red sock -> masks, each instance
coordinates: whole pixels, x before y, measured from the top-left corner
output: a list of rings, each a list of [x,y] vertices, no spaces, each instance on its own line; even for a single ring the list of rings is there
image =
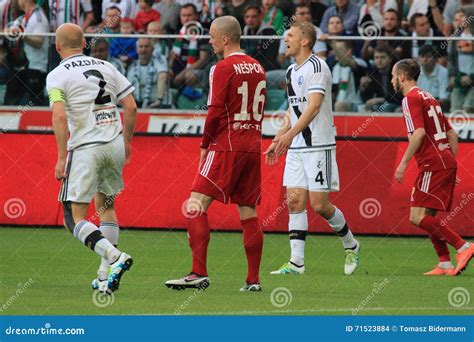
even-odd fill
[[[437,255],[438,255],[439,262],[444,262],[451,261],[450,254],[446,241],[440,239],[434,235],[430,234],[430,238]]]
[[[244,246],[247,258],[248,264],[248,272],[246,281],[248,284],[252,284],[259,283],[259,270],[263,247],[263,233],[256,217],[240,221],[243,229],[243,234]]]
[[[443,239],[444,240],[456,249],[460,248],[464,245],[465,241],[454,231],[446,225],[441,224],[441,219],[428,215],[423,218],[419,224],[419,226],[427,231],[431,235],[433,235],[439,239]]]
[[[208,276],[206,263],[207,257],[207,249],[210,238],[210,230],[207,215],[205,212],[200,212],[195,211],[188,213],[188,220],[187,224],[189,239],[189,244],[192,250],[192,272],[202,276]]]

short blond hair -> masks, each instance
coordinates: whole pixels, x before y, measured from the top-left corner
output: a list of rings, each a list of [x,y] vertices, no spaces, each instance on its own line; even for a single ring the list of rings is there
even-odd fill
[[[313,24],[310,22],[299,22],[297,21],[292,24],[292,27],[297,27],[301,32],[304,37],[305,38],[309,40],[309,49],[312,50],[317,40],[317,36],[316,31]]]
[[[239,43],[241,36],[241,28],[239,23],[235,17],[231,16],[223,16],[215,19],[212,23],[216,28],[220,34],[226,36],[234,43]]]

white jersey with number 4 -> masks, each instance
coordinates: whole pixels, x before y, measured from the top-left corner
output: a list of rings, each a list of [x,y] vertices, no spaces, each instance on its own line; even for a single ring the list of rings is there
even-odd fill
[[[53,70],[47,75],[47,90],[50,95],[59,91],[64,101],[67,117],[69,133],[68,150],[72,150],[82,147],[106,143],[115,139],[123,130],[117,103],[126,96],[134,91],[132,84],[113,66],[108,62],[80,54],[65,59]]]
[[[312,54],[305,62],[298,66],[294,63],[288,68],[286,77],[287,87],[288,101],[291,119],[291,125],[294,126],[299,118],[308,106],[308,94],[313,93],[319,93],[324,95],[324,97],[319,112],[309,125],[293,139],[290,150],[294,151],[303,150],[326,150],[335,149],[336,145],[335,138],[335,127],[333,122],[332,101],[331,97],[332,79],[331,72],[325,61]]]

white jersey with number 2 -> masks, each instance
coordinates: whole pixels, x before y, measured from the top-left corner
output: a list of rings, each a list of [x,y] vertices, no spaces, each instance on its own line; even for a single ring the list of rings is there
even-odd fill
[[[47,75],[47,90],[49,94],[60,94],[64,101],[67,117],[69,133],[68,151],[83,147],[106,143],[115,139],[123,130],[117,103],[126,96],[134,91],[132,84],[113,66],[108,62],[80,54],[76,54],[65,59],[53,70]]]

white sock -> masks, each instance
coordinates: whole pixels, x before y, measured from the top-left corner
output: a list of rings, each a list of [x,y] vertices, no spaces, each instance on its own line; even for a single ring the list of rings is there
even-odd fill
[[[465,244],[458,249],[457,250],[458,253],[462,252],[469,248],[470,244],[467,242]]]
[[[308,228],[307,211],[305,210],[303,211],[289,214],[289,232],[291,251],[291,255],[290,262],[296,265],[300,266],[304,266],[304,258],[305,240]]]
[[[453,267],[452,263],[450,262],[452,261],[446,261],[444,262],[439,262],[438,266],[439,268],[447,270],[448,269],[452,269]]]
[[[332,218],[328,219],[327,222],[340,238],[345,249],[351,249],[357,246],[356,240],[354,238],[352,233],[347,225],[346,221],[342,212],[335,206],[335,212]]]
[[[119,233],[119,228],[118,223],[101,221],[99,229],[104,237],[109,240],[111,244],[117,247],[118,243]],[[105,275],[105,279],[107,278],[107,274],[109,265],[109,261],[106,258],[102,257],[101,262],[98,273],[100,279],[104,279],[104,273]]]
[[[100,231],[97,226],[88,221],[84,220],[76,225],[73,232],[74,236],[84,244],[91,249],[100,256],[105,258],[111,263],[117,260],[120,256],[121,252],[116,248],[106,239],[104,237]]]

